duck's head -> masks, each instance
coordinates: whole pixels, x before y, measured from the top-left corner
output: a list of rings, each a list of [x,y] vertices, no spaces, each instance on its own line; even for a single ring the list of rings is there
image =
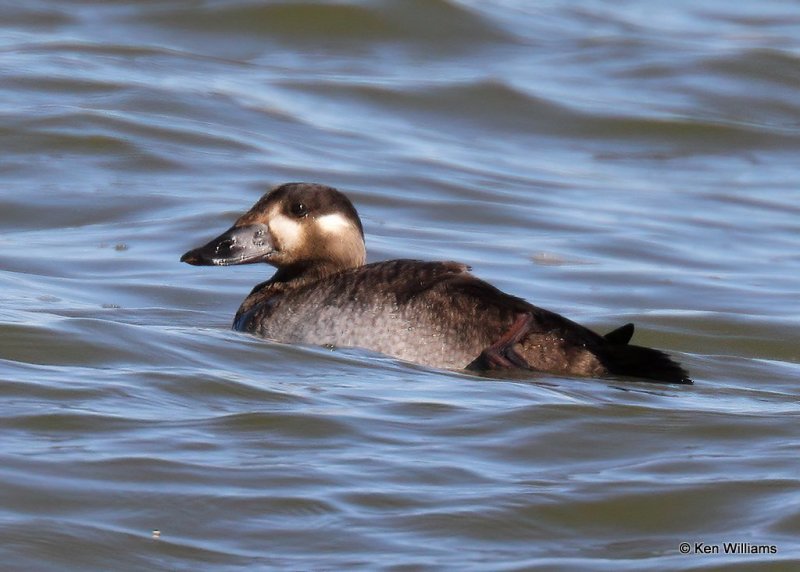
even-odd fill
[[[181,261],[194,265],[229,265],[265,262],[293,275],[312,271],[316,274],[326,274],[363,265],[366,257],[362,224],[354,207],[345,195],[331,187],[309,183],[288,183],[276,187],[265,195],[228,230],[205,245],[187,252],[181,257]]]

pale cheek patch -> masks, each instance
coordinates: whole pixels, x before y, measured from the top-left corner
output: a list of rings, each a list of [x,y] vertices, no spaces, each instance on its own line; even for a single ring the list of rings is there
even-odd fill
[[[302,227],[298,222],[282,214],[278,213],[270,217],[269,227],[272,235],[276,240],[281,250],[295,250],[302,242]]]
[[[325,233],[330,234],[340,234],[350,229],[353,225],[349,220],[339,213],[333,213],[331,214],[324,215],[316,219],[318,227]]]

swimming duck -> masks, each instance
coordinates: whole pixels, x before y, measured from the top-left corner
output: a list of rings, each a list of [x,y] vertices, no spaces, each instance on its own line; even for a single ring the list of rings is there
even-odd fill
[[[366,348],[408,361],[443,369],[494,370],[530,370],[570,376],[623,376],[668,383],[692,383],[686,371],[662,351],[628,344],[634,332],[633,323],[625,325],[603,336],[562,316],[505,293],[471,274],[467,265],[452,261],[434,262],[401,259],[367,264],[362,222],[349,198],[332,187],[309,183],[287,183],[268,192],[228,230],[205,245],[185,253],[180,261],[195,265],[270,264],[277,269],[272,278],[256,286],[243,302],[234,317],[233,328],[280,342]]]

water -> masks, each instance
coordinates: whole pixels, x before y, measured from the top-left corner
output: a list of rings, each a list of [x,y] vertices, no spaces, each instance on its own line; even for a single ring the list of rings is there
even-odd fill
[[[800,211],[797,157],[800,146],[800,14],[792,3],[669,2],[380,1],[368,2],[59,2],[3,2],[0,39],[0,284],[0,554],[6,570],[231,570],[246,569],[663,570],[796,569],[800,556],[799,425]],[[266,342],[228,330],[236,306],[269,268],[193,268],[178,263],[179,254],[219,233],[271,185],[295,179],[335,185],[352,197],[364,219],[370,260],[412,256],[463,261],[500,288],[604,331],[634,320],[637,342],[666,349],[687,366],[697,385],[677,387],[543,376],[496,380],[427,369],[363,351],[294,347]],[[724,541],[774,546],[775,554],[724,554]]]

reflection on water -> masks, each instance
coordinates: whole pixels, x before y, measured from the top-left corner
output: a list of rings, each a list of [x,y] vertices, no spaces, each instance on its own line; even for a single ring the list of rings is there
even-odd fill
[[[60,3],[44,0],[5,7],[0,37],[2,173],[0,256],[0,423],[6,436],[0,449],[0,546],[9,569],[458,568],[709,569],[790,565],[798,557],[797,457],[799,214],[797,195],[799,20],[786,3],[675,2],[658,7],[643,3],[413,2]],[[685,363],[698,384],[687,388],[545,376],[495,380],[432,370],[362,351],[284,346],[229,331],[239,301],[271,271],[265,268],[194,269],[178,263],[179,254],[225,227],[272,184],[293,180],[322,181],[348,192],[364,220],[370,261],[399,257],[461,260],[498,287],[602,330],[636,321],[636,343],[667,349]],[[774,544],[777,554],[680,554],[683,542]]]

